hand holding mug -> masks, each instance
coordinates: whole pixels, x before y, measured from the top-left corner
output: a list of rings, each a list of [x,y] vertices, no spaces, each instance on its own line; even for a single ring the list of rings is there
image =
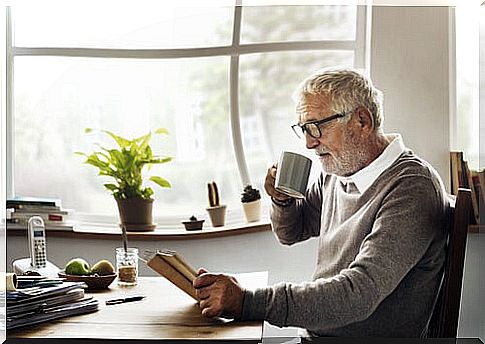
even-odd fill
[[[277,164],[276,162],[273,166],[268,169],[265,181],[264,187],[267,194],[271,197],[281,201],[285,201],[289,199],[290,197],[276,190],[275,186],[275,182],[277,173]]]
[[[273,185],[276,192],[295,198],[301,199],[305,197],[306,190],[311,169],[312,161],[308,158],[302,155],[293,152],[283,151],[281,154]]]

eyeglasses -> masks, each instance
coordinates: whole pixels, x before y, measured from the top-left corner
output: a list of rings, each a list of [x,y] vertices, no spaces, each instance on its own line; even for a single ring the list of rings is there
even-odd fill
[[[321,126],[330,122],[331,121],[341,118],[353,113],[356,109],[349,111],[332,115],[324,119],[315,121],[311,121],[306,123],[300,124],[295,124],[291,126],[292,129],[296,136],[301,139],[304,138],[305,133],[308,133],[309,136],[315,139],[321,138],[322,135]]]

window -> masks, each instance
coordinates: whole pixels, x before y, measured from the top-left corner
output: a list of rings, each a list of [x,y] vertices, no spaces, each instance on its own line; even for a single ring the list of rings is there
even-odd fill
[[[478,67],[479,53],[479,9],[478,4],[471,2],[457,2],[455,10],[456,44],[456,117],[452,126],[455,132],[452,132],[452,149],[464,151],[471,168],[476,169],[483,168],[483,155],[481,163],[479,165],[479,132],[480,128],[479,117],[479,71]]]
[[[206,183],[212,180],[218,181],[222,201],[228,205],[229,212],[240,209],[239,199],[243,186],[250,183],[262,190],[267,167],[276,160],[281,149],[306,150],[292,137],[290,125],[295,119],[291,95],[298,82],[314,70],[334,64],[365,69],[365,43],[368,38],[365,22],[369,10],[362,6],[319,6],[193,7],[166,4],[153,7],[122,4],[114,11],[107,6],[83,7],[13,6],[7,9],[8,38],[7,43],[9,77],[7,88],[9,100],[8,113],[10,136],[10,174],[8,180],[10,195],[39,196],[60,198],[64,207],[108,221],[115,218],[117,211],[111,196],[102,186],[103,182],[91,166],[84,165],[74,151],[89,151],[94,142],[109,138],[83,134],[86,127],[110,130],[127,137],[134,137],[160,127],[168,128],[170,135],[153,141],[155,152],[175,157],[173,162],[153,167],[154,171],[171,182],[172,189],[155,188],[154,212],[157,220],[182,218],[192,214],[204,215],[207,202]]]

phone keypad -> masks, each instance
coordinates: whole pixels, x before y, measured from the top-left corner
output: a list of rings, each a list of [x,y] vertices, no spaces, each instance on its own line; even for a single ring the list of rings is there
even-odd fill
[[[46,247],[45,240],[41,239],[42,240],[35,240],[35,255],[34,260],[36,267],[43,268],[41,267],[46,267]]]

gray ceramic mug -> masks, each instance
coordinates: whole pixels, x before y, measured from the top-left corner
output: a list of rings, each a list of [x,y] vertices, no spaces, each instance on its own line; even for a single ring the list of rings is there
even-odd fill
[[[310,159],[304,156],[293,152],[283,151],[278,162],[275,184],[275,189],[280,192],[291,197],[298,198],[304,198],[309,178],[312,162]]]

